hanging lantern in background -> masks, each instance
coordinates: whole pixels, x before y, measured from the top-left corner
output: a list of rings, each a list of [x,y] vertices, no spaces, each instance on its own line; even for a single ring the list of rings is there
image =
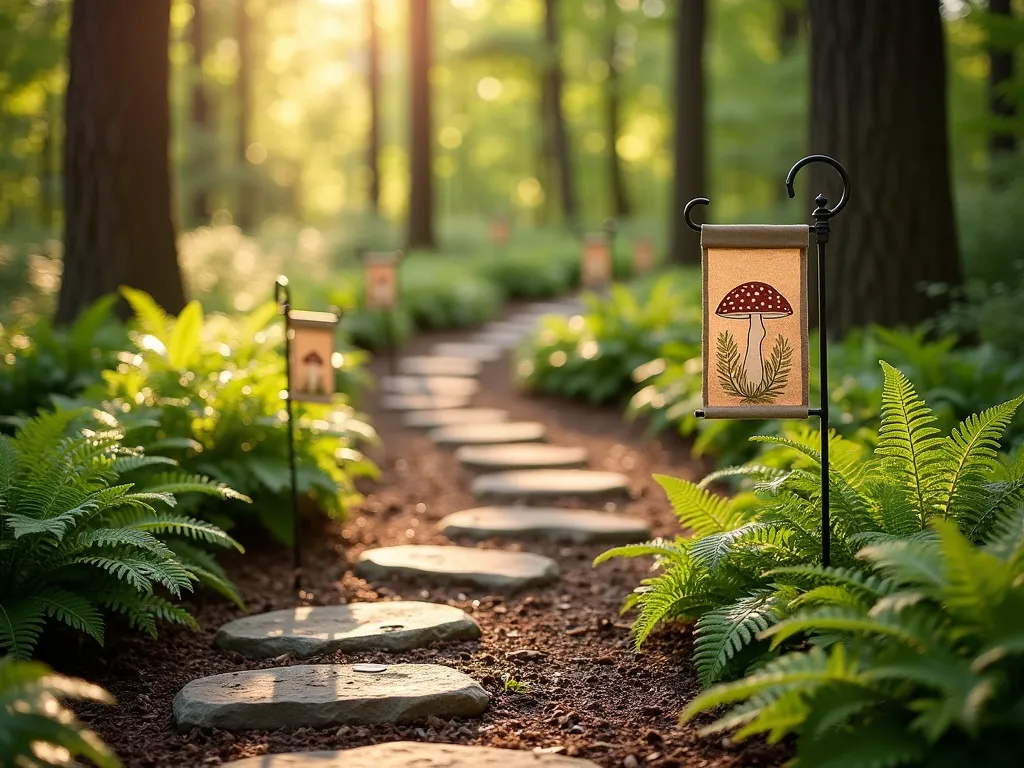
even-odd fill
[[[394,309],[398,302],[398,291],[397,268],[400,256],[399,252],[381,252],[379,253],[367,253],[364,257],[364,300],[366,308],[370,310],[387,310]]]
[[[701,229],[703,295],[704,418],[808,418],[807,253],[809,234],[808,226],[738,225],[704,225]]]
[[[586,236],[584,241],[581,266],[581,285],[590,288],[600,288],[612,281],[612,262],[608,236],[603,233],[595,233]]]
[[[654,266],[654,243],[650,238],[642,237],[633,242],[633,262],[634,272],[638,274],[645,274],[651,271]]]
[[[490,223],[490,236],[492,245],[499,248],[503,248],[508,245],[510,234],[510,226],[507,217],[503,216],[495,216]]]
[[[335,390],[335,376],[333,361],[335,339],[338,317],[334,313],[290,310],[288,316],[288,327],[291,335],[289,349],[290,357],[288,390],[292,399],[299,401],[331,403]]]

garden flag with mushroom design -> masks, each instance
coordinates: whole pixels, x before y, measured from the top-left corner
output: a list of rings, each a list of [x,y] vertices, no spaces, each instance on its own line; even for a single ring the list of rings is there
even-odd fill
[[[290,352],[288,389],[292,400],[331,403],[335,391],[334,346],[338,317],[332,313],[291,310],[289,314]]]
[[[809,233],[808,226],[732,225],[704,225],[702,229],[704,414],[706,418],[804,418],[808,417],[807,256]]]

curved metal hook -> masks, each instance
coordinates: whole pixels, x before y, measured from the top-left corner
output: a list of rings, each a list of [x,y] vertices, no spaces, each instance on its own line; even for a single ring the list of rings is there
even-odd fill
[[[694,223],[691,218],[691,213],[693,208],[698,205],[710,205],[710,200],[705,197],[698,197],[688,202],[683,209],[683,214],[684,220],[688,227],[695,231],[700,232],[701,230],[701,225]]]
[[[283,275],[279,275],[275,282],[275,302],[283,307],[289,307],[291,303],[291,293],[288,278]]]
[[[835,216],[844,208],[848,201],[850,189],[850,181],[846,169],[835,159],[827,155],[818,154],[807,156],[798,161],[790,170],[786,177],[786,187],[789,198],[795,198],[794,181],[799,170],[809,164],[818,162],[826,164],[834,168],[841,176],[843,183],[843,192],[839,203],[830,209],[826,209],[828,218]]]

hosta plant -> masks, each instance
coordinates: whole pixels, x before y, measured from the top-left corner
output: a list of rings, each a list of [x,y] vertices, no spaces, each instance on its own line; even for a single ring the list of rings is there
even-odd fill
[[[239,547],[220,527],[178,513],[175,509],[179,495],[202,494],[222,499],[246,500],[230,488],[203,477],[180,472],[168,458],[146,455],[121,443],[122,432],[117,429],[68,434],[75,412],[58,410],[25,422],[13,436],[0,436],[0,649],[17,658],[30,657],[47,622],[58,622],[103,643],[105,613],[122,613],[131,626],[155,636],[158,620],[196,626],[191,616],[174,601],[201,579],[238,601],[228,580],[201,546]],[[142,472],[156,466],[160,474]]]
[[[695,663],[704,685],[737,674],[768,650],[756,637],[831,586],[780,577],[779,570],[821,562],[820,458],[817,433],[809,431],[794,437],[759,438],[777,449],[770,462],[720,470],[698,483],[658,476],[684,530],[690,535],[611,549],[596,560],[654,554],[656,572],[627,600],[626,607],[639,607],[634,633],[638,647],[659,623],[676,618],[695,622]],[[997,453],[999,438],[1024,398],[1018,398],[970,417],[943,437],[933,425],[934,416],[903,374],[885,363],[881,422],[874,451],[869,455],[861,445],[835,436],[830,439],[831,559],[833,566],[848,570],[854,580],[865,566],[855,555],[865,543],[920,536],[934,520],[950,520],[972,541],[984,541],[1024,498],[1024,460],[1002,464]],[[753,479],[753,490],[728,499],[708,489],[711,483],[737,477]]]
[[[695,699],[682,715],[683,721],[723,704],[735,705],[705,732],[735,731],[738,738],[764,733],[772,743],[790,734],[798,735],[796,765],[801,768],[901,766],[955,767],[970,764],[995,768],[1020,766],[1024,735],[1024,511],[1018,511],[991,530],[984,545],[977,546],[961,533],[953,519],[934,519],[927,532],[905,539],[886,538],[858,552],[863,571],[805,566],[786,570],[787,575],[822,585],[803,595],[804,608],[762,633],[776,648],[791,638],[807,638],[810,646],[791,651],[748,674],[743,680],[716,686]]]
[[[96,735],[84,727],[63,703],[72,699],[112,704],[113,698],[98,686],[52,673],[45,665],[35,662],[18,661],[8,657],[0,659],[0,765],[20,768],[79,765],[74,758],[85,758],[99,768],[117,768],[122,764]]]

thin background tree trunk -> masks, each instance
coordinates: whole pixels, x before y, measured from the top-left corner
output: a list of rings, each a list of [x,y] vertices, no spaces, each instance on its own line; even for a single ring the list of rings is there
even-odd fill
[[[104,0],[74,0],[69,38],[69,80],[66,92],[64,158],[64,271],[57,313],[58,322],[69,323],[94,300],[127,285],[146,291],[168,311],[179,312],[185,303],[182,279],[177,262],[175,225],[173,220],[170,157],[169,58],[170,0]]]
[[[564,78],[560,60],[560,39],[557,0],[545,0],[544,37],[548,47],[549,60],[544,75],[544,98],[547,104],[547,111],[552,140],[552,147],[557,168],[562,211],[567,226],[572,229],[578,228],[578,214],[571,148],[569,133],[562,107],[562,95]]]
[[[945,47],[938,0],[810,0],[812,97],[811,114],[812,149],[841,161],[851,175],[852,193],[848,207],[834,221],[828,252],[828,331],[838,338],[851,329],[873,323],[894,326],[915,324],[933,315],[942,305],[920,292],[921,283],[961,283],[948,154]],[[838,202],[840,185],[832,170],[824,167],[798,182],[798,198],[809,215],[815,194],[824,191],[832,205]]]
[[[206,94],[202,68],[207,49],[207,41],[205,25],[205,12],[203,0],[193,0],[193,16],[190,24],[189,35],[192,51],[192,74],[190,112],[191,121],[198,140],[199,150],[193,150],[193,171],[201,178],[205,176],[210,162],[209,153],[206,149],[210,131],[210,105]],[[208,223],[210,218],[210,206],[208,190],[202,184],[192,192],[189,209],[193,223],[200,224]]]
[[[705,0],[688,0],[679,3],[676,27],[676,62],[675,81],[676,125],[674,145],[675,155],[675,174],[673,190],[673,207],[669,214],[670,230],[669,260],[679,263],[695,264],[700,262],[699,236],[687,227],[683,220],[682,211],[687,202],[695,197],[710,196],[706,185],[705,88],[703,56],[706,22]]]
[[[252,106],[252,20],[246,8],[246,0],[236,0],[236,39],[238,47],[238,72],[235,85],[237,110],[236,119],[236,155],[238,171],[237,204],[235,222],[244,232],[253,228],[255,218],[254,209],[254,192],[250,175],[250,167],[246,154],[250,141],[249,135]]]
[[[1015,60],[1014,51],[989,45],[988,53],[990,67],[988,85],[988,93],[991,116],[1000,120],[1012,119],[1016,113],[1015,104],[1003,95],[1002,88],[1014,79],[1015,71]],[[1006,154],[1015,152],[1017,148],[1017,141],[1013,131],[996,127],[991,133],[988,141],[990,161],[997,161]],[[1007,21],[1013,17],[1012,0],[989,0],[987,12],[1004,17]]]
[[[619,122],[621,106],[621,83],[617,60],[617,6],[615,0],[609,0],[606,4],[606,12],[608,24],[608,34],[606,54],[606,62],[608,66],[607,94],[605,104],[605,118],[608,147],[607,155],[612,216],[625,218],[631,214],[631,207],[628,197],[623,169],[616,145],[619,132]]]
[[[430,83],[429,78],[431,62],[431,0],[409,0],[411,109],[410,164],[411,175],[408,232],[408,247],[431,249],[436,245],[433,225],[434,205],[432,169],[432,137]]]
[[[379,31],[376,19],[376,0],[365,0],[368,42],[367,52],[368,60],[368,82],[370,117],[370,122],[366,157],[369,186],[369,201],[371,210],[375,213],[379,213],[380,191],[379,164],[380,141],[380,52]]]

